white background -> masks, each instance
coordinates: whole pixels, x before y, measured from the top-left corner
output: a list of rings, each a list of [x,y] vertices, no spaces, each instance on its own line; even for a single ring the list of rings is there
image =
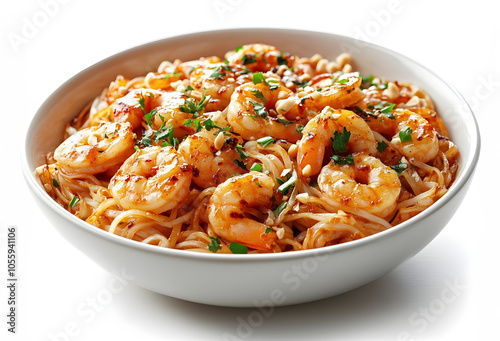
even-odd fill
[[[0,85],[1,151],[0,240],[0,339],[15,340],[233,340],[333,340],[386,340],[429,339],[434,340],[491,339],[498,334],[500,287],[498,262],[500,258],[498,208],[498,162],[500,71],[498,66],[500,57],[498,12],[487,6],[492,2],[480,0],[466,2],[446,1],[264,1],[258,0],[158,1],[36,0],[16,1],[0,0]],[[379,280],[344,295],[312,303],[275,309],[262,320],[252,320],[254,310],[205,306],[165,297],[117,280],[63,240],[34,205],[20,172],[20,154],[27,125],[42,102],[64,81],[81,70],[116,52],[150,41],[188,32],[234,27],[273,27],[317,30],[352,36],[384,46],[406,55],[429,68],[456,87],[468,100],[480,124],[483,142],[480,164],[468,195],[458,212],[439,236],[419,254]],[[18,229],[18,297],[16,334],[7,333],[6,230],[11,224]]]

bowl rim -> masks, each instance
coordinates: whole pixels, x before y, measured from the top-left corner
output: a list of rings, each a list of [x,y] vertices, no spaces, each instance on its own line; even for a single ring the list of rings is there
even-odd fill
[[[253,262],[257,260],[263,262],[283,260],[288,260],[333,254],[361,247],[366,244],[394,236],[409,228],[415,223],[428,217],[452,200],[470,180],[478,163],[481,146],[481,139],[478,123],[473,111],[463,96],[451,85],[431,70],[412,59],[396,51],[373,43],[360,40],[352,37],[321,31],[279,28],[248,28],[220,29],[186,33],[144,43],[115,53],[87,67],[72,76],[56,88],[41,104],[34,115],[25,133],[24,144],[21,156],[21,164],[24,177],[32,193],[48,207],[57,213],[63,218],[86,232],[105,239],[109,242],[116,243],[126,247],[131,247],[139,251],[157,254],[162,256],[210,261]],[[29,168],[30,163],[28,145],[31,131],[35,130],[37,120],[43,116],[43,109],[48,102],[54,99],[59,92],[63,91],[65,87],[83,74],[101,65],[138,50],[146,49],[151,46],[165,44],[176,39],[193,38],[197,36],[210,36],[241,32],[257,34],[270,31],[274,34],[299,34],[322,35],[359,44],[414,64],[432,75],[450,89],[460,102],[462,109],[473,119],[470,125],[470,156],[460,164],[460,173],[446,194],[423,212],[400,224],[375,234],[357,240],[325,247],[291,252],[251,254],[231,254],[205,253],[160,247],[131,240],[100,229],[76,217],[59,205],[48,195],[34,176],[34,169]]]

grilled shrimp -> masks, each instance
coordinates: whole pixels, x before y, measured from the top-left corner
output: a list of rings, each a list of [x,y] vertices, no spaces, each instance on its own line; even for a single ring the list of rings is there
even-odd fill
[[[397,172],[385,165],[378,159],[367,154],[363,153],[353,154],[354,165],[337,165],[332,161],[322,169],[318,177],[318,185],[323,195],[328,197],[345,206],[363,210],[383,218],[384,218],[395,212],[397,202],[401,189],[401,185]]]
[[[175,207],[188,195],[192,177],[192,169],[185,162],[181,155],[171,146],[165,147],[151,146],[137,151],[126,160],[112,178],[109,184],[110,193],[124,209],[137,209],[160,214]]]
[[[278,139],[283,139],[291,142],[295,142],[300,138],[300,134],[296,131],[307,121],[300,109],[298,97],[290,90],[284,86],[277,80],[269,80],[254,84],[253,82],[247,83],[237,88],[231,97],[231,101],[228,107],[227,115],[228,121],[235,132],[245,139],[249,140],[253,140],[267,136],[272,136]]]
[[[235,242],[243,244],[255,249],[266,250],[271,250],[277,239],[277,236],[275,232],[263,223],[257,221],[255,217],[249,216],[249,209],[251,208],[259,210],[271,208],[274,185],[273,179],[264,173],[252,171],[246,174],[233,177],[227,180],[216,188],[210,199],[208,207],[209,220],[215,233],[219,236],[231,242]]]
[[[252,72],[266,72],[279,67],[281,65],[286,65],[291,68],[294,64],[296,57],[287,53],[283,53],[273,46],[264,44],[248,44],[250,45],[245,45],[238,48],[233,52],[229,53],[226,55],[229,65],[242,65]]]
[[[94,126],[78,131],[65,140],[62,144],[57,147],[54,153],[54,158],[57,162],[58,166],[73,172],[88,174],[96,174],[104,172],[120,164],[134,152],[135,139],[136,135],[132,132],[132,128],[131,124],[127,122],[119,123],[110,123],[103,122],[98,126]]]
[[[163,91],[151,89],[136,89],[131,91],[125,96],[117,99],[112,105],[114,121],[117,122],[129,122],[133,127],[135,129],[139,128],[144,120],[145,113],[150,113],[153,109],[161,105]]]
[[[379,133],[391,141],[392,146],[411,161],[412,158],[425,163],[435,157],[439,150],[437,133],[432,124],[418,114],[409,110],[397,109],[392,111],[391,118],[384,114],[380,114],[376,117],[367,117],[366,121],[370,128]]]
[[[179,151],[189,164],[193,165],[197,171],[193,181],[200,187],[205,188],[217,186],[234,174],[239,173],[245,173],[246,169],[242,168],[241,165],[246,164],[248,160],[241,160],[241,155],[237,151],[237,145],[241,143],[241,139],[230,136],[225,136],[223,132],[215,133],[213,131],[204,130],[189,136],[179,144]],[[234,161],[240,159],[240,165]]]
[[[198,115],[204,112],[204,103],[197,102],[183,93],[175,91],[166,91],[150,89],[133,90],[125,96],[116,100],[113,106],[113,112],[114,120],[120,122],[129,121],[135,129],[141,126],[143,122],[147,122],[146,115],[150,115],[151,126],[154,130],[158,130],[163,126],[173,126],[175,137],[179,138],[195,132],[194,127],[187,127],[184,123],[195,114]]]
[[[331,74],[322,74],[314,77],[311,81],[310,87],[315,90],[302,98],[301,101],[305,107],[314,112],[314,111],[318,112],[327,106],[337,109],[342,109],[350,106],[358,102],[364,98],[364,93],[360,90],[361,80],[357,73],[348,73],[350,74],[345,74],[338,78]]]
[[[192,67],[188,75],[189,84],[193,89],[202,93],[209,98],[206,109],[209,111],[223,110],[229,104],[232,94],[237,87],[251,80],[247,70],[239,65],[230,66],[222,62],[217,63],[200,63]]]
[[[159,105],[153,112],[151,125],[154,130],[159,130],[163,127],[173,127],[174,135],[177,139],[186,136],[186,135],[195,133],[195,126],[186,126],[185,122],[195,116],[192,115],[200,115],[204,110],[204,102],[200,103],[180,92],[174,91],[162,93]],[[194,105],[188,105],[190,101]]]
[[[324,163],[323,162],[325,156],[326,148],[332,145],[332,140],[335,132],[344,133],[344,129],[350,133],[350,136],[346,146],[350,153],[361,152],[365,152],[371,155],[376,155],[376,141],[370,128],[364,120],[353,112],[346,110],[335,110],[327,106],[322,112],[308,122],[302,131],[302,138],[298,143],[298,153],[297,155],[298,167],[301,173],[306,176],[313,176],[319,173]]]

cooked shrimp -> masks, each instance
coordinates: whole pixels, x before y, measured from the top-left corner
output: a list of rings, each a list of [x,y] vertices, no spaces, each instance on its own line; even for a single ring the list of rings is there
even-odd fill
[[[299,105],[299,100],[292,91],[285,87],[278,80],[270,80],[254,84],[253,82],[247,83],[237,88],[231,97],[231,101],[228,107],[227,115],[228,121],[235,132],[241,135],[244,139],[253,140],[267,136],[272,136],[278,139],[283,139],[291,142],[295,142],[301,137],[297,131],[307,120],[301,112]]]
[[[179,153],[181,153],[188,163],[194,166],[196,170],[196,176],[192,179],[197,185],[203,188],[214,187],[220,184],[235,174],[248,172],[241,165],[246,165],[248,159],[242,160],[236,148],[242,141],[233,136],[225,136],[223,132],[213,134],[214,131],[203,130],[199,132],[189,136],[179,144]],[[239,165],[234,161],[239,160]]]
[[[248,44],[250,45],[245,45],[238,48],[233,52],[229,53],[226,55],[229,65],[243,65],[252,72],[266,72],[278,67],[281,65],[286,65],[289,67],[293,67],[296,57],[288,53],[283,53],[273,46],[264,44]]]
[[[72,172],[88,174],[96,174],[104,172],[120,164],[134,152],[134,147],[136,135],[132,131],[132,127],[129,122],[117,123],[103,123],[98,126],[89,127],[76,132],[58,146],[54,153],[54,158],[57,162],[58,166],[66,169]]]
[[[383,102],[395,103],[397,107],[414,108],[424,108],[434,110],[434,106],[433,102],[426,92],[414,85],[415,84],[402,83],[395,81],[383,81],[378,78],[371,76],[361,85],[362,90],[365,95],[364,101],[356,104],[363,109]]]
[[[247,70],[239,65],[234,65],[230,66],[224,63],[221,62],[217,63],[200,63],[192,68],[189,73],[189,84],[193,89],[202,93],[206,96],[210,98],[207,104],[207,111],[223,110],[229,104],[232,94],[237,87],[251,80]]]
[[[187,126],[186,121],[204,112],[204,102],[200,103],[180,92],[174,91],[167,91],[162,93],[161,97],[152,117],[152,128],[157,131],[163,127],[173,127],[174,135],[176,138],[180,138],[195,132],[195,128],[193,125]],[[194,105],[188,105],[190,101]]]
[[[357,73],[352,73],[348,74],[344,74],[338,78],[334,75],[330,74],[322,74],[312,78],[310,87],[314,90],[301,98],[301,101],[305,107],[314,112],[318,112],[327,106],[337,109],[342,109],[350,106],[358,102],[364,98],[364,94],[359,88],[361,80]]]
[[[131,91],[125,96],[117,99],[112,105],[114,121],[117,122],[129,122],[133,127],[135,129],[139,128],[144,120],[145,114],[150,113],[155,108],[161,105],[163,91],[151,89],[136,89]]]
[[[151,146],[137,151],[127,159],[112,178],[109,184],[110,193],[124,209],[138,209],[159,214],[174,208],[188,195],[192,177],[192,169],[186,163],[180,154],[171,146],[165,147]]]
[[[397,109],[393,110],[390,117],[385,114],[380,114],[376,117],[367,117],[366,120],[371,129],[379,133],[392,142],[392,146],[397,149],[400,153],[408,158],[411,163],[411,158],[424,163],[434,158],[437,154],[439,150],[437,133],[432,124],[418,114],[409,110]]]
[[[249,208],[260,209],[269,209],[271,206],[274,186],[274,182],[272,178],[260,172],[252,171],[246,174],[233,177],[227,180],[216,188],[210,199],[208,207],[209,220],[215,233],[219,236],[231,242],[237,242],[259,250],[270,250],[274,245],[277,238],[276,233],[265,224],[258,221],[253,217],[249,216]]]
[[[434,110],[427,108],[409,108],[408,110],[412,111],[421,116],[429,122],[435,128],[436,132],[440,135],[444,137],[449,137],[449,134],[447,129],[444,123],[441,119],[439,115]]]
[[[113,105],[114,109],[113,112],[114,120],[119,122],[126,121],[130,122],[135,129],[141,126],[143,122],[147,122],[146,115],[150,113],[151,127],[156,130],[166,126],[173,126],[174,130],[174,137],[179,138],[195,132],[194,127],[189,127],[185,125],[186,120],[190,119],[195,115],[199,115],[204,112],[205,102],[196,101],[194,98],[189,98],[186,94],[175,91],[166,91],[149,89],[132,91],[124,97],[117,100]]]
[[[351,134],[346,145],[348,152],[352,153],[361,152],[365,152],[371,155],[376,155],[376,141],[372,131],[365,121],[361,117],[350,111],[346,110],[335,110],[327,106],[322,112],[308,122],[302,131],[302,138],[298,143],[298,153],[297,155],[298,167],[301,173],[306,176],[313,176],[319,173],[324,163],[326,148],[332,145],[332,140],[335,132],[343,133],[345,129]],[[306,167],[308,168],[306,172],[303,171]]]
[[[347,207],[361,209],[383,218],[387,217],[395,211],[397,202],[401,189],[401,184],[397,172],[385,165],[378,159],[364,153],[353,154],[354,165],[337,165],[332,161],[322,169],[318,177],[318,185],[322,193],[326,196]]]

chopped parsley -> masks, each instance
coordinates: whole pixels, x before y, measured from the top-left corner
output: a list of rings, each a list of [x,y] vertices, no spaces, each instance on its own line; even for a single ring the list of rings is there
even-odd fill
[[[336,81],[336,83],[343,84],[348,82],[350,80],[346,78],[342,78],[344,79],[340,79]]]
[[[271,227],[267,226],[265,230],[265,233],[268,234],[272,232],[273,230]]]
[[[209,236],[211,240],[209,244],[208,245],[208,249],[212,252],[216,253],[217,251],[221,249],[221,243],[218,237]]]
[[[284,57],[287,57],[287,55],[281,54],[279,56],[278,54],[277,61],[278,65],[284,65],[288,66],[288,60]]]
[[[397,164],[393,166],[390,166],[390,168],[396,171],[399,177],[401,175],[403,171],[407,168],[407,164],[402,162],[400,159]]]
[[[236,242],[232,242],[231,244],[230,242],[229,248],[233,254],[246,254],[248,253],[248,249],[247,246],[241,244]]]
[[[333,155],[331,158],[334,162],[335,165],[352,165],[354,164],[354,160],[352,154],[349,154],[345,156]]]
[[[267,102],[267,99],[266,99],[261,91],[256,89],[251,89],[251,91],[256,98],[262,100],[264,103]]]
[[[164,146],[173,146],[175,149],[179,143],[178,139],[174,137],[174,126],[172,125],[165,127],[164,123],[160,128],[159,130],[154,133],[154,138],[155,142],[160,142],[158,141],[164,140],[162,144]]]
[[[223,80],[224,78],[222,77],[226,75],[222,69],[227,70],[228,66],[223,66],[219,65],[215,67],[214,70],[210,76],[209,76],[210,78],[219,79]],[[231,71],[231,70],[229,66],[229,71]]]
[[[385,141],[381,141],[377,143],[377,149],[379,152],[383,152],[388,146],[386,142]]]
[[[269,86],[271,91],[273,91],[277,89],[280,85],[280,81],[275,79],[271,79],[267,80],[264,78],[263,74],[259,72],[260,73],[254,73],[252,77],[252,80],[254,84],[264,83],[265,84]]]
[[[412,142],[412,140],[411,133],[413,132],[411,128],[409,127],[405,127],[407,128],[399,132],[399,137],[402,143],[403,142]]]
[[[380,89],[385,89],[388,87],[388,83],[386,82],[383,84],[374,83],[375,77],[372,75],[368,75],[370,76],[361,76],[361,84],[360,88],[363,89],[367,88],[371,86],[374,86]]]
[[[334,132],[334,136],[332,139],[332,146],[335,154],[336,153],[343,153],[347,151],[347,144],[350,138],[351,133],[348,131],[346,127],[343,128],[343,133],[340,133],[336,131]]]
[[[256,58],[255,54],[245,54],[241,59],[241,61],[243,62],[243,66],[244,65],[252,64],[257,62],[257,58]]]
[[[145,108],[145,99],[142,93],[141,92],[141,97],[139,100],[139,104],[144,114],[144,117],[146,121],[148,126],[151,126],[152,124],[152,118],[157,112],[156,108],[152,110],[148,113]],[[148,94],[149,97],[153,97],[153,94]]]
[[[261,117],[263,118],[267,118],[268,114],[266,109],[263,103],[259,102],[251,101],[252,100],[248,101],[251,103],[254,108],[254,112],[255,111],[257,115],[252,115],[253,118]]]
[[[248,153],[244,151],[244,147],[240,144],[238,144],[234,147],[236,147],[236,151],[237,151],[239,155],[242,160],[245,160],[249,155]],[[245,167],[241,167],[245,169],[247,168]]]
[[[55,188],[59,188],[59,184],[57,180],[53,178],[52,181],[52,183]]]
[[[203,126],[209,131],[215,128],[218,129],[214,134],[214,135],[218,135],[221,132],[223,132],[225,136],[230,136],[230,135],[227,131],[231,128],[230,126],[224,127],[219,126],[215,124],[215,122],[209,118],[203,122]]]
[[[178,72],[172,72],[174,73],[167,74],[162,78],[167,79],[174,77],[179,77],[183,75],[182,73]]]
[[[291,81],[296,85],[303,88],[311,84],[313,82],[309,81],[303,80],[304,81],[296,80]]]
[[[206,97],[204,93],[201,100],[196,104],[195,99],[186,99],[184,105],[180,105],[179,107],[182,112],[187,113],[192,113],[195,118],[199,116],[201,112],[204,108],[206,104],[205,99],[206,101]]]
[[[184,123],[185,126],[187,127],[191,127],[191,125],[194,125],[195,131],[197,132],[201,131],[202,127],[202,124],[201,124],[199,119],[197,117],[194,121],[190,118],[188,118]]]
[[[278,122],[283,124],[286,127],[290,124],[294,123],[294,121],[292,121],[284,119],[278,118],[277,120]]]
[[[245,163],[241,160],[234,159],[236,160],[233,160],[236,165],[241,168],[245,170],[247,170]]]

